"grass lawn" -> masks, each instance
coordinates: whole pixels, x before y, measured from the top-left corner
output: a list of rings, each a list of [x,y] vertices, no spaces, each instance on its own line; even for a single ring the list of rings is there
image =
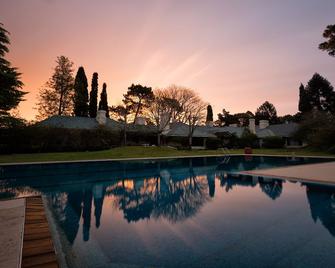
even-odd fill
[[[130,158],[151,157],[162,157],[185,156],[210,155],[219,155],[225,153],[221,150],[194,150],[190,151],[186,150],[178,150],[167,147],[152,147],[130,146],[128,147],[120,147],[108,150],[101,151],[81,152],[44,153],[24,154],[18,154],[0,155],[0,163],[19,162],[32,162],[55,161],[85,160],[112,159]],[[289,155],[294,154],[297,156],[301,155],[318,156],[335,156],[328,153],[313,151],[306,149],[254,149],[253,154]],[[244,149],[235,149],[228,152],[231,154],[242,154]]]

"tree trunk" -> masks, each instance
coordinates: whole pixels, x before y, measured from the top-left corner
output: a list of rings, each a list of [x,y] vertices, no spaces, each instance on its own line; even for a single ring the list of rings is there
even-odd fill
[[[58,115],[61,115],[62,113],[62,107],[63,97],[63,93],[61,93],[60,98],[58,110]]]
[[[161,144],[161,134],[159,131],[157,134],[157,146],[160,146]]]
[[[193,148],[192,147],[192,135],[189,135],[189,149]]]
[[[135,124],[137,118],[141,105],[141,103],[142,99],[139,99],[138,107],[137,107],[134,120],[133,124]]]

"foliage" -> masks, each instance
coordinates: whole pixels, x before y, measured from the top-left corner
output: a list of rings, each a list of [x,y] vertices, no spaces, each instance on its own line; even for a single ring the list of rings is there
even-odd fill
[[[258,140],[256,135],[250,132],[251,131],[247,128],[245,128],[241,136],[238,140],[238,145],[240,148],[249,147],[255,147],[257,144],[257,140]]]
[[[73,75],[73,63],[67,57],[63,56],[59,56],[56,60],[56,67],[54,68],[54,72],[52,76],[42,89],[40,89],[38,99],[37,105],[38,115],[35,117],[39,120],[41,120],[56,114],[61,115],[69,115],[72,113],[73,105],[73,84],[74,80]]]
[[[278,118],[277,117],[277,112],[275,106],[271,103],[267,101],[265,101],[256,111],[255,116],[256,122],[259,122],[259,120],[269,120],[270,123],[273,124],[277,123]]]
[[[329,111],[335,114],[335,94],[334,89],[328,80],[323,77],[317,73],[315,73],[308,83],[304,89],[301,85],[299,89],[300,93],[299,106],[299,110],[303,113],[309,112],[315,109],[319,111]]]
[[[320,44],[319,45],[319,49],[326,51],[331,56],[335,56],[335,24],[333,25],[328,25],[324,31],[323,33],[323,37],[328,40]]]
[[[96,73],[93,73],[91,87],[89,102],[89,115],[91,118],[95,118],[97,115],[97,106],[98,88],[98,73],[94,72]]]
[[[210,105],[207,106],[207,111],[206,122],[213,122],[213,115],[212,106]]]
[[[293,122],[300,123],[298,122],[302,121],[302,114],[303,113],[299,112],[293,115],[288,114],[283,116],[279,116],[278,119],[278,123],[282,124],[288,122]]]
[[[102,128],[94,130],[71,129],[55,128],[49,128],[34,126],[26,126],[28,127],[6,129],[0,130],[0,151],[3,153],[24,153],[47,152],[76,151],[99,150],[108,149],[119,144],[120,137],[118,132],[111,132]]]
[[[238,140],[239,140],[236,134],[228,132],[218,132],[214,134],[217,136],[221,143],[221,146],[224,147],[232,148],[236,146],[238,146]]]
[[[23,84],[20,79],[21,74],[18,72],[17,68],[11,66],[10,62],[5,59],[5,54],[9,52],[8,46],[10,43],[9,36],[9,32],[3,28],[3,24],[0,22],[0,118],[9,116],[9,111],[17,107],[20,102],[24,100],[23,97],[26,93],[21,90]]]
[[[28,123],[23,119],[18,117],[14,117],[10,115],[2,115],[4,116],[0,116],[0,129],[3,128],[11,128],[22,127],[26,125]]]
[[[131,114],[133,114],[134,118],[134,123],[139,115],[143,113],[143,110],[149,107],[154,98],[154,94],[151,87],[141,86],[143,85],[138,84],[136,85],[132,84],[128,89],[126,95],[125,93],[124,98],[123,102],[124,102],[126,106],[130,107]]]
[[[335,116],[326,112],[314,111],[304,115],[304,119],[299,126],[298,130],[295,134],[295,138],[297,139],[306,141],[310,147],[312,147],[316,149],[327,150],[334,148],[335,144]]]
[[[274,137],[267,137],[263,139],[263,142],[262,147],[272,149],[279,148],[283,148],[285,143],[284,139],[280,138],[282,137],[272,136]]]
[[[107,97],[107,87],[106,83],[103,83],[103,86],[102,91],[100,95],[99,108],[99,110],[105,110],[106,112],[106,117],[108,118],[110,117],[109,112],[108,102]]]
[[[147,113],[152,123],[156,125],[157,131],[157,145],[160,146],[161,142],[161,135],[163,131],[169,124],[173,115],[176,111],[180,110],[180,107],[178,101],[167,96],[166,90],[158,89],[154,91],[154,96],[153,100],[150,105],[147,109]]]
[[[75,78],[74,87],[74,112],[75,116],[79,116],[86,117],[88,116],[88,84],[86,75],[83,67],[81,65],[78,70]]]
[[[215,123],[216,126],[228,126],[234,124],[238,124],[239,122],[238,117],[237,117],[234,115],[230,114],[230,112],[224,109],[223,109],[221,114],[220,112],[218,115],[218,119]]]

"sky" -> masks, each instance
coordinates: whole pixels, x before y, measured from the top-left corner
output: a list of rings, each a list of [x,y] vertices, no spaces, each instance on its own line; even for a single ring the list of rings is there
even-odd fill
[[[0,0],[0,21],[10,33],[11,45],[7,58],[22,73],[23,89],[28,92],[26,100],[19,105],[19,114],[29,120],[34,119],[38,91],[51,76],[57,56],[64,55],[70,58],[74,63],[75,73],[79,66],[84,66],[90,85],[93,71],[99,73],[99,90],[101,90],[103,82],[107,83],[109,105],[120,103],[123,95],[132,83],[137,83],[154,88],[161,88],[176,84],[194,89],[204,100],[212,105],[215,115],[224,108],[232,113],[254,111],[266,100],[274,104],[279,115],[297,113],[298,95],[298,88],[301,82],[306,84],[316,71],[335,85],[335,58],[318,49],[318,44],[323,42],[322,33],[327,25],[335,23],[335,0],[229,0],[207,0],[118,0]]]

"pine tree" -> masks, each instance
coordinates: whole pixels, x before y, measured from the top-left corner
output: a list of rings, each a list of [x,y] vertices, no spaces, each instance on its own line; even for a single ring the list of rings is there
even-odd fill
[[[312,108],[309,95],[305,88],[302,82],[299,88],[299,103],[298,108],[300,112],[304,113],[312,110]]]
[[[105,110],[106,112],[106,117],[110,118],[109,113],[107,97],[107,88],[106,90],[107,86],[106,83],[103,83],[103,87],[102,91],[100,95],[99,108],[99,110]]]
[[[207,111],[206,122],[213,122],[213,115],[212,106],[210,105],[207,106]]]
[[[73,63],[67,57],[63,56],[59,56],[56,61],[56,65],[54,69],[54,73],[49,80],[41,90],[40,88],[37,106],[38,114],[36,117],[39,121],[53,115],[70,115],[72,111],[73,107],[73,84],[74,80],[73,75]]]
[[[96,73],[93,73],[91,88],[90,94],[89,105],[89,114],[91,118],[95,118],[97,114],[97,106],[98,88],[98,73],[94,72]]]
[[[316,72],[311,79],[309,81],[305,89],[310,105],[306,111],[311,111],[312,109],[316,109],[320,111],[326,111],[335,112],[334,102],[335,96],[334,88],[332,86],[329,81]]]
[[[20,74],[17,70],[17,68],[11,66],[10,62],[4,58],[5,54],[9,52],[8,46],[10,43],[9,36],[9,32],[2,27],[4,25],[0,22],[0,117],[4,116],[8,116],[10,110],[16,108],[21,101],[23,101],[23,97],[26,93],[21,90],[23,84],[20,79]]]
[[[76,75],[74,86],[74,112],[75,116],[79,116],[86,117],[88,116],[88,84],[85,72],[83,67],[79,67],[78,71]]]

